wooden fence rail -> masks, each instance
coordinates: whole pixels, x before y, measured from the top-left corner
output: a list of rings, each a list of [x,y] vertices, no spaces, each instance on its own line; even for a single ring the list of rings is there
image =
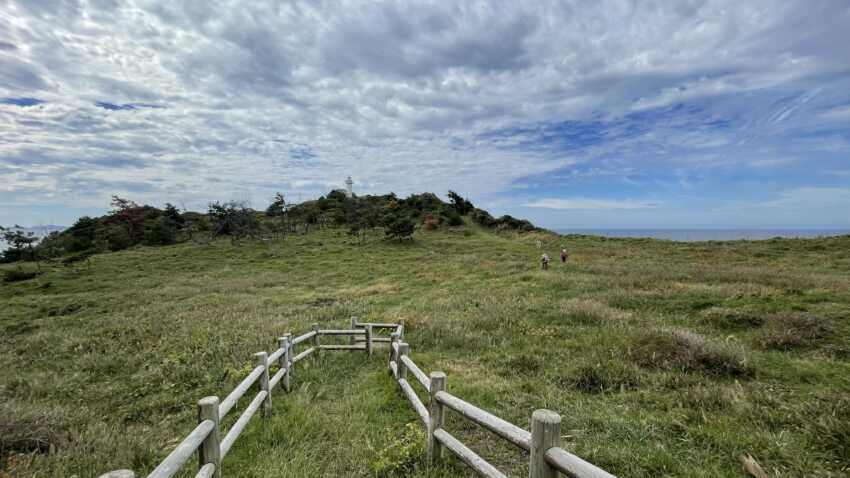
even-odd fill
[[[223,460],[256,413],[261,410],[262,418],[271,416],[273,391],[280,383],[286,391],[290,391],[296,364],[314,353],[325,350],[363,351],[371,358],[375,344],[389,344],[389,373],[398,383],[404,395],[412,405],[427,431],[427,449],[429,464],[440,462],[444,448],[452,452],[480,476],[494,478],[504,478],[504,474],[444,429],[444,410],[448,409],[477,424],[529,454],[529,478],[555,478],[559,472],[571,478],[617,478],[612,475],[572,454],[560,447],[560,415],[548,410],[534,410],[531,419],[531,432],[520,428],[447,392],[445,374],[438,371],[427,374],[410,358],[410,345],[404,342],[404,321],[397,324],[360,322],[352,316],[350,329],[321,329],[315,323],[310,331],[296,337],[288,334],[278,338],[278,349],[271,353],[259,352],[255,354],[256,366],[222,402],[215,396],[205,397],[198,402],[198,424],[180,444],[149,474],[147,478],[171,478],[198,452],[198,478],[221,478]],[[249,404],[224,436],[220,438],[220,423],[255,383],[258,389]],[[350,343],[346,345],[320,343],[321,336],[350,336]],[[408,380],[408,371],[428,395],[428,404],[423,403]],[[104,474],[99,478],[136,478],[132,470],[117,470]],[[311,346],[293,356],[296,345],[312,340]],[[390,337],[376,337],[373,331],[382,329],[391,329]],[[275,365],[279,369],[272,377],[269,370]]]
[[[320,329],[318,324],[314,324],[311,330],[294,338],[290,332],[278,338],[278,348],[270,354],[261,351],[254,355],[257,365],[220,403],[216,396],[205,397],[198,402],[198,424],[147,477],[152,478],[169,478],[175,475],[194,455],[198,455],[198,471],[195,478],[222,478],[222,462],[253,417],[260,411],[263,418],[271,417],[273,391],[281,384],[286,391],[290,391],[296,363],[321,350],[341,350],[364,351],[371,358],[373,347],[371,323],[359,324],[350,330]],[[258,390],[249,404],[223,437],[220,437],[220,423],[255,384]],[[363,337],[356,345],[342,345],[320,344],[319,336],[346,336]],[[99,478],[136,478],[132,470],[116,470],[104,474]],[[294,355],[296,345],[312,340],[311,346]],[[270,377],[271,367],[277,367],[278,371]],[[376,324],[381,328],[387,324]]]
[[[442,448],[448,449],[480,476],[491,478],[503,478],[504,474],[443,428],[445,409],[452,410],[468,420],[479,425],[520,449],[529,453],[529,478],[555,478],[559,472],[571,478],[616,478],[615,476],[583,460],[560,447],[560,426],[561,418],[557,413],[547,410],[535,410],[531,417],[531,431],[525,430],[455,396],[446,391],[446,375],[440,371],[426,375],[411,358],[409,345],[401,341],[400,335],[393,333],[391,337],[390,354],[388,368],[390,373],[397,381],[405,397],[410,401],[427,430],[427,450],[429,463],[438,463],[442,458]],[[409,371],[428,394],[429,404],[427,409],[406,378]]]

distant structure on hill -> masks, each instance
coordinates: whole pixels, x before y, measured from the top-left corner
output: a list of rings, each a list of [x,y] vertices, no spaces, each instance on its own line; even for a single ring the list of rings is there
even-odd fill
[[[346,187],[346,191],[345,192],[347,197],[349,198],[353,197],[353,183],[352,179],[349,175],[347,179],[345,182]]]

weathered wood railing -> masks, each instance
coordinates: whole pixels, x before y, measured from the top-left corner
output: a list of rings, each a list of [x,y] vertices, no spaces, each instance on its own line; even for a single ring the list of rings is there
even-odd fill
[[[256,366],[222,402],[215,396],[205,397],[198,402],[198,426],[149,474],[147,478],[170,478],[197,453],[199,458],[197,478],[220,478],[222,474],[222,461],[256,412],[262,408],[262,416],[266,418],[271,414],[272,391],[282,382],[285,390],[290,391],[296,363],[321,350],[339,350],[364,351],[371,358],[375,344],[389,344],[389,372],[397,381],[404,395],[411,403],[427,431],[427,451],[429,464],[441,461],[443,448],[450,450],[480,476],[501,478],[505,475],[443,428],[446,408],[479,425],[520,449],[529,452],[529,478],[555,478],[558,472],[573,478],[617,478],[560,447],[560,415],[548,410],[535,410],[531,417],[531,432],[524,430],[451,394],[446,391],[446,375],[442,372],[424,373],[410,357],[410,346],[404,342],[404,323],[361,323],[352,317],[350,329],[321,329],[315,323],[311,331],[296,337],[288,333],[278,339],[278,349],[270,354],[259,352],[255,354]],[[256,395],[224,437],[220,439],[220,422],[255,383],[259,385]],[[427,407],[417,395],[408,379],[408,373],[424,388],[429,398]],[[321,343],[322,336],[351,336],[348,345]],[[135,478],[131,470],[115,470],[99,478]],[[310,340],[310,347],[294,355],[296,345]],[[390,337],[380,337],[373,333],[379,329],[392,329]],[[271,366],[278,366],[278,371],[270,377]]]
[[[449,449],[480,476],[501,478],[505,475],[444,429],[445,408],[458,413],[463,417],[481,426],[520,449],[529,452],[529,478],[553,478],[560,472],[572,478],[616,478],[609,473],[560,448],[560,426],[561,418],[557,413],[547,410],[535,410],[531,417],[531,432],[524,430],[451,394],[446,391],[446,374],[438,371],[426,375],[410,357],[410,348],[398,333],[392,333],[388,370],[390,374],[397,380],[405,397],[410,401],[427,431],[427,450],[429,463],[435,463],[441,461],[443,448]],[[427,408],[407,380],[409,372],[424,389],[430,398]]]
[[[340,350],[363,351],[371,358],[373,351],[373,344],[379,337],[372,338],[372,328],[384,328],[387,324],[358,324],[350,330],[322,329],[315,323],[310,331],[294,338],[290,332],[278,338],[278,347],[273,353],[261,352],[255,353],[256,367],[233,390],[222,402],[215,396],[205,397],[198,402],[198,424],[186,437],[147,477],[152,478],[169,478],[175,475],[190,459],[197,452],[199,460],[196,478],[221,478],[223,460],[255,414],[262,409],[261,415],[268,419],[272,410],[272,391],[282,383],[283,390],[290,391],[296,364],[319,350]],[[221,439],[221,422],[256,383],[257,391],[252,400]],[[320,344],[321,336],[352,336],[352,345]],[[99,478],[135,478],[132,470],[117,470],[104,474]],[[311,346],[296,354],[296,346],[309,340]],[[397,331],[402,331],[403,325],[393,324]],[[271,369],[276,366],[279,370],[271,377]]]

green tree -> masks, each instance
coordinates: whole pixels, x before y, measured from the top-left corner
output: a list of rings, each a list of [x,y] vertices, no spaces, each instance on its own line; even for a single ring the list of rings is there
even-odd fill
[[[271,204],[267,207],[265,214],[270,217],[278,217],[285,216],[287,211],[287,204],[283,195],[279,192],[275,194],[275,198]]]
[[[452,205],[457,212],[461,215],[465,215],[472,211],[474,208],[473,204],[467,199],[462,197],[454,191],[449,190],[448,195]]]
[[[37,259],[33,245],[39,240],[32,232],[25,232],[21,226],[16,225],[11,228],[5,228],[0,225],[0,233],[3,239],[8,245],[8,249],[3,252],[3,258],[2,262],[14,262],[24,260],[33,260]]]

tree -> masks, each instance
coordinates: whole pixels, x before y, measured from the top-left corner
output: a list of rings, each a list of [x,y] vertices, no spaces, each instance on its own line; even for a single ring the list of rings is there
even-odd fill
[[[239,239],[249,237],[254,237],[259,231],[259,222],[253,210],[238,202],[232,201],[223,204],[216,201],[217,202],[210,203],[208,213],[214,224],[213,230],[215,236],[225,235],[230,236],[233,243]]]
[[[164,217],[169,221],[170,221],[175,228],[180,229],[185,225],[186,220],[181,214],[177,207],[170,203],[166,203],[163,213]]]
[[[448,195],[453,206],[456,211],[461,215],[466,215],[474,209],[473,204],[469,200],[462,197],[454,191],[449,190]]]
[[[287,212],[287,204],[282,193],[276,193],[274,201],[269,205],[265,212],[266,216],[272,217],[276,217],[285,216]]]
[[[0,225],[0,232],[4,241],[8,244],[8,249],[3,252],[3,262],[14,262],[24,260],[33,260],[37,259],[33,246],[39,239],[31,232],[25,232],[21,226],[17,225],[11,228],[5,228]]]
[[[87,251],[93,248],[97,230],[99,223],[97,219],[86,216],[81,216],[66,232],[71,238],[70,244],[68,248],[70,252],[78,252]]]

